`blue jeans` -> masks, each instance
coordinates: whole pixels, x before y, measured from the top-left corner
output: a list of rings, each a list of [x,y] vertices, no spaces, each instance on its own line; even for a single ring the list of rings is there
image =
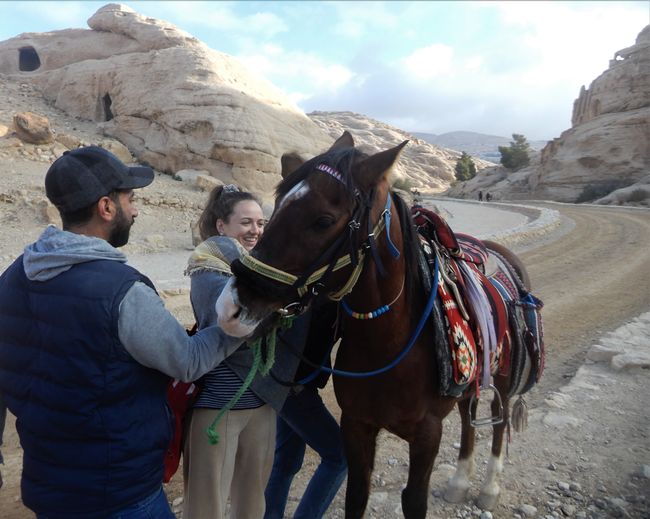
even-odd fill
[[[271,475],[265,491],[266,507],[265,519],[282,519],[292,481],[302,465],[307,444],[321,456],[321,462],[311,479],[293,517],[297,519],[320,519],[329,507],[346,475],[347,468],[339,425],[323,404],[316,388],[305,387],[300,393],[289,395],[277,419],[276,447]]]
[[[167,500],[165,493],[161,487],[158,491],[137,503],[119,511],[106,516],[106,519],[176,519],[175,515],[172,511]],[[43,515],[37,515],[37,519],[48,519],[49,516]]]

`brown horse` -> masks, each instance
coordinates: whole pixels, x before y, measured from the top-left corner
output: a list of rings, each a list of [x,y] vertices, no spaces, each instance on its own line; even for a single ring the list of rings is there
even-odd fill
[[[402,494],[402,508],[406,518],[424,518],[426,514],[429,480],[441,440],[443,420],[458,403],[462,421],[462,434],[458,468],[444,497],[455,502],[465,499],[473,466],[474,429],[470,423],[477,411],[472,386],[459,397],[440,396],[439,373],[433,349],[437,332],[430,319],[420,321],[429,300],[421,286],[416,259],[417,236],[405,202],[390,192],[389,173],[406,141],[394,148],[369,156],[356,149],[349,133],[345,132],[326,153],[307,161],[279,184],[274,212],[250,259],[232,264],[235,277],[226,288],[217,308],[222,326],[227,330],[233,322],[258,323],[277,311],[299,311],[318,297],[344,298],[345,304],[357,317],[341,311],[343,335],[335,363],[334,388],[342,412],[341,426],[349,468],[345,506],[347,518],[362,518],[367,503],[378,432],[384,428],[408,442],[410,462],[407,484]],[[502,440],[508,417],[509,375],[495,375],[494,383],[502,398],[504,421],[493,426],[492,454],[485,483],[479,498],[479,506],[490,509],[496,504],[499,492],[497,477],[502,468]],[[490,243],[515,266],[526,286],[529,280],[521,263],[506,249]],[[492,402],[493,414],[498,414],[499,401]]]

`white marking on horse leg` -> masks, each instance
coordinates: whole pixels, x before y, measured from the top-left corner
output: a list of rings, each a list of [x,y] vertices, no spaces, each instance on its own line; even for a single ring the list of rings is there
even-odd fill
[[[499,457],[492,455],[490,458],[486,472],[486,478],[479,495],[477,503],[479,507],[484,510],[492,510],[497,504],[500,492],[500,488],[498,482],[498,478],[503,470],[503,452]]]
[[[444,495],[445,500],[452,503],[459,503],[465,501],[470,485],[470,479],[474,473],[474,461],[473,456],[466,459],[458,460],[456,471],[454,475],[449,480],[447,489]]]

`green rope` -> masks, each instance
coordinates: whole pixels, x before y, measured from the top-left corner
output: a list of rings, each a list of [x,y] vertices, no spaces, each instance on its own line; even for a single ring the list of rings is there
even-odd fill
[[[286,317],[281,317],[278,324],[272,328],[266,336],[268,349],[266,359],[262,361],[262,346],[264,337],[260,337],[248,344],[253,353],[253,362],[249,371],[241,386],[235,394],[219,412],[206,431],[210,444],[217,444],[220,438],[216,428],[221,419],[239,400],[243,394],[250,386],[254,378],[258,372],[263,376],[267,376],[273,366],[275,359],[275,350],[277,339],[278,328],[287,329],[293,324],[294,316],[288,316]]]

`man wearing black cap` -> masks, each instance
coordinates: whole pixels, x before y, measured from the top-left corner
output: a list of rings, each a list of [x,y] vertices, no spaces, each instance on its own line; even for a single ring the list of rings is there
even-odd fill
[[[166,403],[166,388],[170,377],[191,381],[208,372],[241,344],[241,340],[228,336],[216,326],[208,327],[190,337],[164,306],[148,278],[126,264],[126,256],[116,248],[128,243],[129,232],[138,213],[133,201],[133,190],[149,185],[155,176],[149,167],[129,167],[104,149],[92,146],[67,152],[53,163],[45,177],[46,194],[61,214],[63,231],[49,225],[36,242],[26,247],[24,253],[0,276],[0,392],[14,416],[23,449],[22,501],[41,518],[174,518],[162,489],[163,459],[172,434],[172,419]]]

